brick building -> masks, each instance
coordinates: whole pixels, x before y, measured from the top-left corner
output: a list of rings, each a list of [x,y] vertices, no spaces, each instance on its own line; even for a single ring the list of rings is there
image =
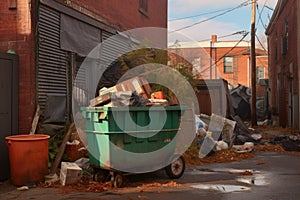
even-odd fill
[[[72,53],[83,55],[87,53],[81,51],[78,46],[62,47],[61,39],[63,31],[68,33],[63,36],[69,38],[76,34],[88,35],[88,39],[83,41],[88,44],[90,39],[99,42],[118,32],[141,27],[167,27],[167,0],[130,0],[125,3],[117,0],[104,0],[100,1],[86,0],[32,0],[28,1],[22,0],[8,0],[2,2],[0,9],[1,14],[0,27],[0,52],[6,52],[10,50],[18,56],[19,60],[19,109],[19,120],[18,128],[20,133],[28,133],[30,129],[37,103],[44,107],[46,102],[46,95],[51,93],[67,95],[69,85],[67,75],[72,71],[70,63],[77,62]],[[66,22],[73,27],[68,27],[62,22]],[[71,33],[71,28],[79,32]]]
[[[270,105],[272,109],[272,116],[274,121],[279,122],[279,125],[285,127],[292,127],[299,130],[299,94],[300,90],[299,85],[300,67],[299,69],[300,55],[299,41],[300,39],[300,2],[297,0],[278,0],[276,7],[269,24],[266,33],[268,35],[269,51],[269,64],[270,82],[271,94]]]
[[[73,80],[83,59],[91,49],[111,36],[126,30],[143,27],[167,27],[167,0],[129,0],[125,1],[113,0],[103,0],[99,1],[89,0],[6,0],[1,2],[0,9],[0,91],[1,98],[0,107],[0,141],[1,163],[7,163],[8,158],[5,140],[5,136],[16,134],[29,134],[37,105],[41,107],[42,111],[51,106],[50,100],[55,101],[52,107],[61,109],[51,112],[57,115],[57,111],[67,120],[71,118],[72,102],[71,95]],[[9,174],[7,166],[2,166],[1,170],[0,179],[4,178]]]
[[[213,35],[211,41],[197,42],[178,42],[169,45],[170,50],[183,57],[193,65],[193,73],[200,79],[217,79],[222,78],[228,81],[228,83],[235,87],[239,84],[243,85],[247,87],[251,87],[250,45],[250,41],[218,41],[216,35]],[[260,79],[264,79],[268,78],[268,56],[266,52],[260,49],[256,49],[257,77]]]

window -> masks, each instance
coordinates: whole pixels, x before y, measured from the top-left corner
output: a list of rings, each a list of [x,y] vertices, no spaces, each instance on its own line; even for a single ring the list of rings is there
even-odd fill
[[[11,9],[16,9],[17,7],[17,0],[9,0],[7,1],[8,3],[8,8]]]
[[[256,74],[257,80],[262,79],[266,78],[265,77],[265,67],[263,66],[257,66],[256,70]]]
[[[224,57],[224,73],[232,73],[233,71],[233,57]]]
[[[139,11],[143,14],[147,16],[148,16],[148,0],[139,0]]]

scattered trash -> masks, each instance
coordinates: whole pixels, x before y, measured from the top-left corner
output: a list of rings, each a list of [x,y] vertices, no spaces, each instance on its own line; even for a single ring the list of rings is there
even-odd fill
[[[195,116],[198,140],[198,145],[200,146],[199,157],[203,159],[203,156],[209,155],[214,151],[218,151],[225,150],[229,148],[233,145],[235,137],[234,129],[236,124],[236,122],[215,114],[213,114],[209,117],[201,114],[200,116]],[[203,116],[207,119],[209,119],[209,124],[208,129],[206,123],[202,120],[201,119],[201,115],[203,118]]]
[[[56,173],[54,174],[50,174],[45,176],[45,183],[47,184],[51,184],[56,182],[60,180],[57,174]]]
[[[196,130],[202,128],[203,128],[207,131],[208,130],[208,126],[200,117],[200,115],[195,115],[195,120]]]
[[[208,131],[211,131],[213,134],[213,138],[218,141],[220,139],[228,143],[230,147],[232,146],[235,138],[234,130],[236,123],[236,122],[225,118],[221,116],[217,115],[213,113],[211,116],[211,119],[209,125]]]
[[[300,135],[280,135],[270,140],[270,143],[273,144],[281,144],[284,150],[289,151],[300,151]]]
[[[216,149],[217,151],[226,150],[228,149],[228,144],[226,142],[222,141],[217,141],[216,145]]]
[[[257,140],[257,141],[261,139],[262,137],[262,135],[260,134],[252,134],[251,137],[252,138],[255,140]]]
[[[80,181],[82,174],[82,170],[76,163],[66,162],[62,162],[61,164],[60,177],[60,181],[62,185],[66,185],[78,182]]]
[[[77,160],[74,162],[74,163],[78,165],[80,168],[85,169],[89,168],[90,166],[90,159],[88,158],[81,158]]]
[[[232,107],[233,107],[235,114],[239,116],[242,120],[247,120],[251,119],[251,109],[250,105],[251,97],[251,89],[242,85],[239,85],[239,86],[231,90],[230,94],[231,94]]]
[[[257,124],[259,126],[267,126],[272,124],[272,121],[270,119],[266,119],[263,121],[258,121]]]
[[[235,152],[239,153],[243,153],[250,152],[252,151],[254,147],[254,143],[252,142],[247,142],[242,145],[233,145],[233,150],[234,148]]]
[[[77,140],[73,140],[72,142],[67,141],[67,145],[79,145],[80,143],[81,142]]]
[[[258,133],[253,129],[247,127],[243,122],[239,116],[235,116],[231,118],[236,121],[236,126],[235,133],[236,137],[235,144],[243,144],[246,142],[252,142],[259,143],[259,142],[262,137],[262,135]]]
[[[211,136],[207,135],[206,135],[200,148],[199,153],[199,158],[204,158],[206,156],[210,155],[214,152],[216,144],[216,142]]]
[[[29,187],[27,186],[21,186],[23,187],[18,187],[17,190],[22,191],[29,190]]]

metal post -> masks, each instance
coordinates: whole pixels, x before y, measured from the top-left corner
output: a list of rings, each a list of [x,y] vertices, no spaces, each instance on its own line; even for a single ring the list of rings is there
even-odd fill
[[[215,53],[214,58],[215,73],[215,79],[219,78],[217,76],[218,72],[217,65],[217,47],[214,47],[214,55]]]
[[[212,63],[212,41],[210,41],[210,79],[212,79],[212,66],[213,68]]]
[[[255,28],[256,16],[256,0],[252,0],[252,12],[251,31],[251,68],[252,74],[251,78],[252,78],[251,84],[252,90],[251,109],[251,118],[252,126],[256,126],[257,125],[256,108],[256,64],[255,45],[255,36],[256,32]]]

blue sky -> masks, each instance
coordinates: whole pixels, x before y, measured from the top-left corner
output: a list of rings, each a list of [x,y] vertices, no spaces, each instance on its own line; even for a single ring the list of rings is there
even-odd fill
[[[168,4],[169,8],[168,13],[168,20],[169,18],[168,27],[169,31],[175,30],[207,19],[227,11],[229,12],[223,15],[191,27],[169,35],[169,41],[171,42],[177,40],[181,41],[188,40],[193,40],[198,41],[210,39],[211,35],[215,34],[219,36],[224,36],[241,31],[250,31],[251,27],[251,0],[178,0],[168,0]],[[260,38],[261,42],[265,44],[266,40],[264,33],[265,29],[264,26],[268,25],[268,24],[273,12],[270,8],[275,8],[277,0],[258,0],[258,7],[256,20],[257,30],[257,36]],[[225,37],[219,40],[238,40],[242,38],[242,34],[236,34],[236,35]],[[202,15],[197,17],[172,21],[173,19],[197,15],[216,11],[220,11],[215,13]],[[229,10],[237,7],[243,3],[243,6],[232,11],[228,11]],[[244,39],[250,40],[250,34]],[[261,20],[258,18],[261,12]],[[265,4],[268,7],[264,7]]]

